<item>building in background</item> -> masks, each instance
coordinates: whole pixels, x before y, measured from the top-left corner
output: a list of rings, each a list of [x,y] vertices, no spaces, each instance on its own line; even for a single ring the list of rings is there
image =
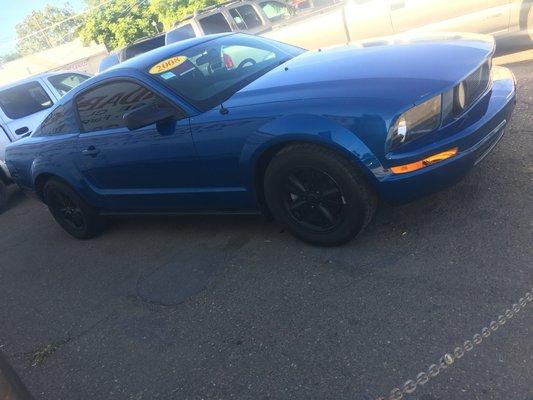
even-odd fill
[[[92,43],[88,46],[83,46],[80,40],[78,39],[59,46],[26,56],[0,65],[0,85],[2,85],[34,75],[45,72],[61,70],[67,70],[78,71],[93,74],[97,72],[101,59],[105,57],[109,53],[105,46]]]

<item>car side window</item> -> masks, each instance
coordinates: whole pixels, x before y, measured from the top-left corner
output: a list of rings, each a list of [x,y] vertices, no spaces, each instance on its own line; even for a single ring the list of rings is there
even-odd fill
[[[268,19],[272,22],[280,21],[281,20],[290,17],[291,13],[288,6],[282,3],[277,1],[269,0],[270,1],[261,2],[260,5]]]
[[[230,26],[224,15],[221,13],[216,13],[205,17],[199,20],[199,23],[203,30],[205,34],[212,34],[228,32],[232,31]]]
[[[229,10],[230,13],[237,25],[239,29],[245,30],[249,30],[263,25],[262,21],[257,13],[251,5],[246,4],[241,6],[233,8]]]
[[[62,74],[51,76],[47,78],[48,80],[61,96],[63,96],[67,93],[73,88],[77,86],[89,78],[88,76],[76,73],[66,73]]]
[[[132,81],[121,80],[105,83],[82,93],[76,98],[76,106],[81,124],[81,131],[87,132],[126,127],[123,118],[124,113],[130,110],[146,105],[163,103],[153,92],[142,86]]]
[[[0,106],[7,117],[14,120],[28,116],[51,107],[53,103],[49,96],[39,82],[33,81],[0,91]]]
[[[170,31],[166,33],[166,40],[167,44],[169,43],[173,43],[178,41],[196,37],[196,35],[192,26],[190,23],[189,23]]]
[[[48,115],[41,124],[34,132],[32,136],[49,136],[79,132],[73,108],[72,101],[68,102],[59,106]]]

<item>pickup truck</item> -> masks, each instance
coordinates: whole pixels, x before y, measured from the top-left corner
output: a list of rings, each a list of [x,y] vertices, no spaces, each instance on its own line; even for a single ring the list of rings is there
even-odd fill
[[[292,20],[292,17],[295,13],[295,8],[282,0],[232,0],[202,9],[174,24],[173,28],[166,33],[165,42],[169,44],[186,39],[212,34],[236,31],[254,34],[261,34],[282,25],[284,21]],[[309,12],[303,12],[306,16]]]
[[[327,6],[309,9],[302,13],[291,14],[288,6],[276,0],[236,1],[208,8],[179,22],[166,35],[166,44],[193,37],[214,33],[233,31],[244,31],[310,49],[324,47],[359,40],[389,36],[415,30],[469,32],[493,34],[496,38],[524,33],[533,41],[533,2],[526,0],[347,0]]]
[[[67,92],[90,77],[90,75],[78,72],[62,71],[41,74],[0,87],[0,214],[7,204],[7,186],[12,183],[10,175],[5,163],[5,149],[8,144],[30,134],[46,116],[50,108]]]

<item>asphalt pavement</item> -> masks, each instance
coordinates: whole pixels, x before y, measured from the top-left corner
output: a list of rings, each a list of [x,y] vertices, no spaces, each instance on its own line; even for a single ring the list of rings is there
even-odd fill
[[[90,241],[73,240],[60,229],[43,205],[12,188],[9,209],[0,218],[0,350],[8,357],[36,399],[261,399],[373,399],[406,382],[477,333],[533,288],[533,53],[522,52],[499,60],[513,70],[518,80],[518,104],[506,134],[496,149],[459,184],[442,192],[402,207],[381,206],[374,221],[357,240],[339,248],[323,249],[304,244],[261,217],[201,217],[115,218],[105,235]],[[409,399],[498,399],[533,400],[533,303],[526,307],[451,366],[410,395]]]

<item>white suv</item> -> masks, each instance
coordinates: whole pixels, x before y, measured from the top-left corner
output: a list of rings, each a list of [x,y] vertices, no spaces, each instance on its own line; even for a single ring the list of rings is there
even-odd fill
[[[4,162],[5,156],[5,147],[11,142],[28,135],[35,129],[48,113],[48,109],[52,107],[64,94],[91,76],[84,73],[68,71],[62,72],[53,72],[42,74],[22,80],[0,87],[0,214],[3,210],[7,201],[7,187],[11,182],[9,172]]]

